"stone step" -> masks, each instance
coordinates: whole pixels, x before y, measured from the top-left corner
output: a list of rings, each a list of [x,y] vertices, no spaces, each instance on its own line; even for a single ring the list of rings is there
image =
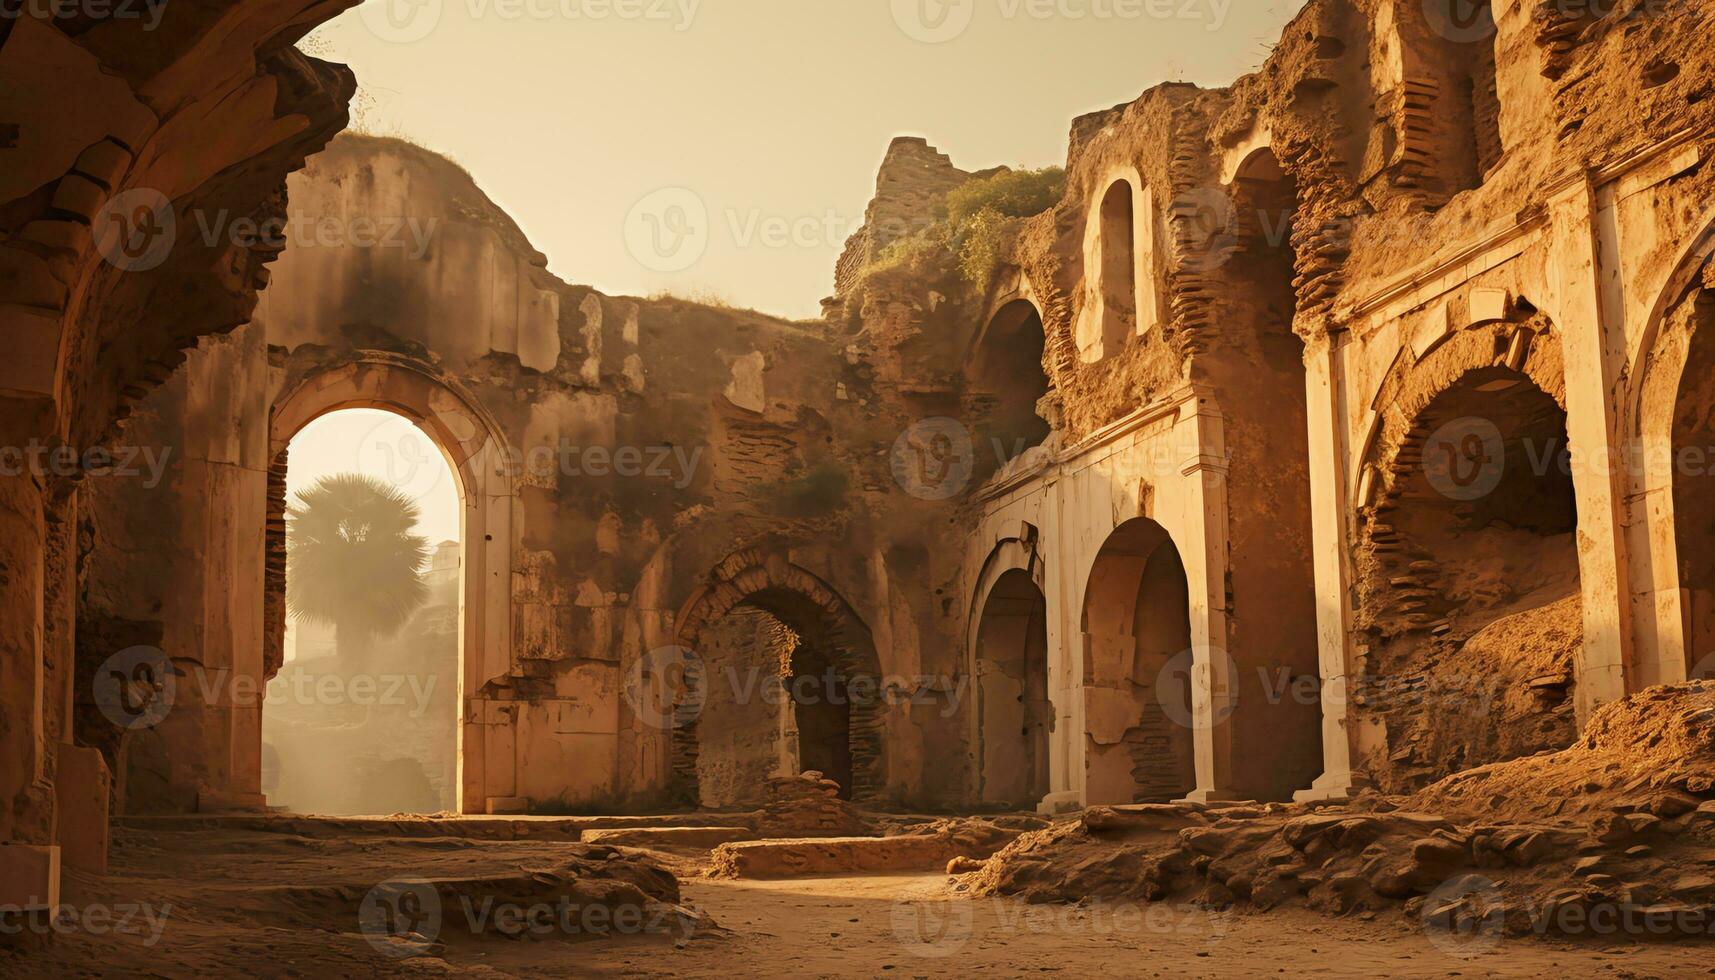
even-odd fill
[[[590,831],[660,828],[701,828],[724,827],[751,830],[760,814],[752,813],[627,816],[510,816],[332,817],[250,813],[118,817],[114,822],[118,827],[153,832],[230,830],[285,834],[313,838],[377,835],[412,838],[446,838],[499,841],[540,840],[578,842]]]
[[[1005,832],[984,841],[946,833],[901,835],[890,837],[855,837],[808,839],[776,839],[722,844],[712,853],[711,877],[752,879],[827,876],[941,870],[955,857],[988,859],[1017,836],[1017,832]]]
[[[756,832],[748,827],[718,826],[697,827],[653,827],[597,829],[583,831],[582,843],[626,847],[664,849],[673,848],[712,849],[723,844],[756,839]]]

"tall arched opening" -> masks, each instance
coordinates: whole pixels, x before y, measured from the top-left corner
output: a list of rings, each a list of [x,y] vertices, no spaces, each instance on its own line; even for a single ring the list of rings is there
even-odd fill
[[[977,757],[980,770],[980,800],[987,804],[1007,804],[1014,809],[1034,809],[1050,791],[1050,741],[1055,712],[1048,693],[1047,602],[1028,569],[1016,568],[1003,573],[991,587],[977,624],[975,672],[977,687]]]
[[[978,447],[976,478],[981,479],[1042,443],[1050,435],[1051,427],[1039,413],[1041,401],[1051,388],[1043,366],[1045,335],[1042,317],[1033,301],[1018,298],[999,307],[973,345],[967,369],[967,406],[978,438],[987,444]]]
[[[270,418],[271,463],[264,521],[266,572],[263,600],[265,680],[274,681],[285,664],[287,624],[288,474],[293,438],[317,420],[351,408],[377,410],[404,419],[423,436],[415,464],[425,466],[424,454],[438,454],[457,487],[460,552],[455,566],[445,554],[429,560],[430,588],[454,593],[457,610],[439,609],[438,630],[451,625],[457,640],[456,668],[450,676],[432,675],[410,667],[361,671],[365,678],[339,695],[349,701],[405,701],[407,710],[433,711],[441,701],[450,700],[457,722],[453,803],[460,813],[487,813],[490,798],[510,795],[488,778],[510,779],[515,759],[489,756],[486,712],[472,710],[473,701],[491,680],[507,675],[511,662],[511,544],[512,506],[510,461],[498,428],[476,402],[430,368],[380,352],[299,380],[277,396]],[[411,465],[398,448],[397,466]],[[268,725],[269,705],[263,704],[263,725]]]
[[[1675,334],[1685,339],[1684,365],[1674,403],[1672,427],[1672,481],[1673,531],[1686,631],[1686,667],[1689,677],[1715,680],[1715,297],[1701,288],[1673,313]]]
[[[1364,727],[1363,766],[1385,790],[1410,791],[1458,770],[1568,746],[1577,736],[1574,688],[1583,632],[1573,472],[1563,405],[1539,382],[1552,382],[1559,352],[1550,341],[1525,364],[1474,367],[1424,397],[1397,446],[1359,558],[1363,612],[1357,623],[1370,639],[1355,703],[1381,724]],[[1443,349],[1449,363],[1477,353],[1493,361],[1491,331],[1480,331]],[[1444,362],[1428,377],[1447,376]]]
[[[1123,348],[1136,332],[1138,323],[1137,295],[1138,263],[1136,244],[1137,217],[1134,199],[1136,191],[1129,180],[1122,179],[1111,184],[1104,194],[1099,207],[1100,290],[1103,302],[1102,335],[1102,356],[1110,356]]]
[[[1089,805],[1165,802],[1186,797],[1196,788],[1191,682],[1193,653],[1188,580],[1180,552],[1164,527],[1149,518],[1137,518],[1119,526],[1104,543],[1089,574],[1082,611],[1084,712],[1086,727],[1085,803]]]
[[[346,409],[321,415],[293,436],[287,456],[287,622],[281,668],[270,683],[262,714],[262,788],[271,805],[297,812],[340,816],[454,811],[458,801],[457,771],[461,539],[460,486],[439,446],[401,415],[370,409]]]

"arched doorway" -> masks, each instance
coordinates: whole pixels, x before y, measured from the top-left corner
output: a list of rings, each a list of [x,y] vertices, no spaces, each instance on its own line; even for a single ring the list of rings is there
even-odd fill
[[[1180,553],[1164,526],[1140,517],[1119,526],[1104,543],[1088,576],[1082,614],[1086,752],[1085,799],[1086,805],[1164,802],[1187,797],[1196,787],[1191,686],[1192,636],[1187,575]]]
[[[1710,369],[1715,358],[1715,303],[1710,294],[1712,258],[1715,254],[1715,219],[1705,216],[1696,235],[1691,235],[1658,298],[1632,354],[1631,389],[1626,400],[1626,433],[1634,448],[1629,457],[1627,544],[1635,576],[1631,583],[1640,613],[1635,620],[1633,660],[1604,666],[1622,669],[1627,691],[1692,677],[1715,678],[1715,637],[1710,634],[1709,615],[1715,608],[1715,582],[1706,555],[1710,548],[1710,491],[1715,485],[1715,419],[1711,419]]]
[[[1477,359],[1493,362],[1495,331],[1473,331],[1433,356],[1435,376],[1454,377],[1422,400],[1399,439],[1359,557],[1363,611],[1357,625],[1368,636],[1366,666],[1356,692],[1360,710],[1381,723],[1360,729],[1370,736],[1360,747],[1364,769],[1387,791],[1410,791],[1456,771],[1567,746],[1576,738],[1574,686],[1583,633],[1574,486],[1564,407],[1554,395],[1558,352],[1550,338],[1518,368],[1492,364],[1456,373],[1450,365]]]
[[[1048,693],[1047,602],[1029,571],[1017,567],[1002,574],[993,585],[982,608],[976,635],[977,728],[981,802],[991,804],[1004,803],[1015,809],[1034,809],[1050,791],[1050,740],[1055,712]]]
[[[287,477],[288,621],[280,670],[270,682],[262,716],[264,791],[272,805],[298,812],[340,816],[451,811],[457,806],[457,772],[461,519],[457,478],[434,442],[402,416],[377,410],[353,409],[322,414],[291,439]]]
[[[1685,605],[1682,611],[1686,624],[1686,670],[1693,679],[1715,679],[1715,297],[1706,289],[1699,289],[1672,314],[1674,335],[1685,337],[1685,361],[1674,403],[1672,429],[1673,517],[1680,591]]]
[[[703,668],[686,674],[687,681],[702,687],[680,695],[698,706],[672,733],[672,795],[680,804],[716,806],[755,801],[757,781],[743,774],[759,772],[758,744],[772,731],[774,770],[785,775],[815,770],[839,784],[841,798],[872,802],[882,795],[885,778],[882,729],[884,704],[879,662],[869,630],[852,608],[826,582],[776,552],[753,550],[739,553],[722,562],[677,615],[679,642]]]
[[[287,480],[292,439],[317,419],[347,409],[378,409],[404,419],[424,436],[424,446],[440,453],[456,482],[462,548],[456,571],[441,567],[440,575],[456,574],[458,663],[453,686],[458,713],[456,807],[462,813],[487,813],[490,797],[508,797],[516,759],[487,751],[492,721],[476,700],[492,680],[507,676],[511,668],[512,605],[511,601],[512,495],[511,456],[492,419],[453,382],[424,365],[385,352],[367,352],[359,359],[294,381],[276,398],[270,417],[270,467],[264,525],[266,572],[263,600],[265,681],[274,679],[284,665],[287,618]],[[500,738],[496,748],[511,748],[512,738]]]

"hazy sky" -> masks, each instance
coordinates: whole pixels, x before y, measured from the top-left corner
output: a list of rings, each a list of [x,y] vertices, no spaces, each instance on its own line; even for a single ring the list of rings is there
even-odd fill
[[[418,504],[420,515],[417,532],[427,537],[431,545],[461,538],[461,515],[458,483],[447,461],[433,440],[401,416],[379,410],[353,409],[326,414],[306,426],[291,441],[287,477],[289,501],[326,476],[348,473],[366,474],[396,485]]]
[[[964,169],[1063,164],[1071,117],[1127,101],[1164,79],[1218,86],[1258,66],[1302,0],[367,0],[305,40],[306,51],[353,65],[363,86],[357,122],[368,131],[405,137],[454,158],[522,227],[560,277],[614,294],[707,296],[797,319],[817,316],[843,240],[860,224],[883,152],[894,135],[925,136]],[[686,225],[704,244],[663,263],[637,242],[651,213]]]

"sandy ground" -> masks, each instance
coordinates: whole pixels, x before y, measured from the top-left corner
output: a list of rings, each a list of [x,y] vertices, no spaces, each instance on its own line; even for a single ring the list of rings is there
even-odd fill
[[[489,879],[524,876],[562,862],[579,847],[556,841],[508,842],[363,836],[319,837],[223,830],[120,834],[112,876],[75,879],[67,897],[77,917],[49,943],[34,942],[29,952],[0,951],[0,977],[181,977],[239,975],[319,978],[464,975],[538,977],[1018,977],[1042,975],[1204,977],[1287,975],[1390,977],[1679,977],[1715,973],[1715,944],[1577,946],[1533,940],[1503,942],[1427,933],[1398,918],[1331,919],[1297,909],[1256,916],[1150,905],[1031,906],[1009,899],[973,899],[957,893],[943,874],[919,874],[750,882],[697,878],[706,854],[663,855],[683,879],[683,900],[714,923],[698,927],[671,914],[655,924],[659,933],[594,939],[557,925],[529,938],[507,938],[499,928],[439,929],[441,942],[421,949],[367,933],[353,910],[375,884],[404,876]],[[444,908],[447,923],[473,912]]]
[[[583,966],[589,976],[718,977],[734,975],[879,978],[1095,976],[1186,977],[1324,976],[1329,977],[1680,977],[1715,973],[1715,945],[1580,947],[1529,940],[1499,943],[1424,933],[1395,922],[1332,920],[1298,909],[1253,916],[1157,906],[1030,906],[1009,900],[969,899],[954,895],[941,874],[753,882],[689,881],[684,894],[732,933],[721,942],[694,942],[683,948],[612,946],[588,949]]]

